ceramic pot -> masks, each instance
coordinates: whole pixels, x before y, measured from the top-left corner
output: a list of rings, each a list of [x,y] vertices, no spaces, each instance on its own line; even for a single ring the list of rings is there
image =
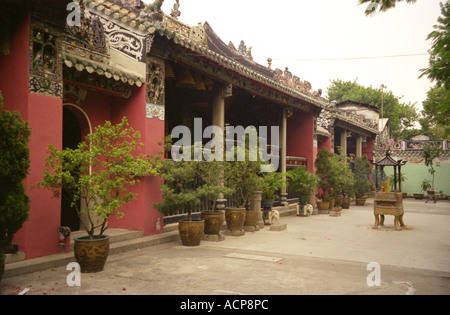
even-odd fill
[[[344,197],[342,201],[341,205],[343,209],[348,209],[350,208],[351,198],[349,197]]]
[[[179,233],[181,241],[184,246],[197,246],[200,244],[202,237],[204,233],[205,225],[205,221],[201,220],[191,221],[184,220],[179,222]]]
[[[93,273],[97,272],[102,271],[106,262],[109,252],[109,236],[105,235],[99,237],[94,235],[94,239],[89,239],[89,236],[76,237],[74,240],[74,253],[76,260],[80,266],[80,271],[83,273]]]
[[[201,218],[205,221],[204,226],[204,233],[207,234],[219,234],[223,226],[223,224],[225,220],[225,211],[221,210],[206,210],[201,212]]]
[[[245,219],[244,226],[256,226],[258,221],[258,219],[259,211],[255,210],[250,210],[246,211],[246,217]]]
[[[242,230],[245,222],[245,219],[247,210],[244,208],[238,208],[236,209],[226,209],[225,212],[225,217],[228,230],[233,231]]]

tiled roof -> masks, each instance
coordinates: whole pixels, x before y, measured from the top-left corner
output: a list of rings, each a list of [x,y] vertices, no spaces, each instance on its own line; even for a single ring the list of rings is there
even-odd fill
[[[199,54],[214,62],[218,63],[222,67],[235,72],[251,80],[267,86],[292,97],[321,108],[327,108],[326,101],[322,98],[311,95],[288,85],[277,77],[275,73],[262,66],[247,60],[238,60],[231,55],[230,50],[225,51],[218,49],[219,39],[214,37],[210,39],[207,35],[212,36],[214,33],[207,22],[204,26],[188,26],[165,14],[160,18],[149,18],[141,15],[138,9],[129,6],[134,0],[85,0],[86,5],[91,9],[110,17],[144,34],[151,34],[156,33],[174,41],[175,43]]]

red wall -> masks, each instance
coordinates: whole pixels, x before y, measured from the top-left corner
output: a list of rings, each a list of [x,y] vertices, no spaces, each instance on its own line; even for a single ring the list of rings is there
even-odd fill
[[[367,137],[366,144],[367,145],[363,145],[362,150],[362,155],[366,154],[369,160],[373,160],[373,147],[374,139],[369,137]]]
[[[147,119],[145,107],[145,94],[146,88],[143,86],[139,88],[134,86],[130,99],[125,99],[108,95],[93,91],[89,91],[83,103],[78,105],[87,115],[92,127],[93,132],[98,125],[103,125],[106,121],[110,121],[114,124],[121,123],[122,117],[126,116],[129,124],[135,131],[139,131],[141,135],[141,140],[144,144],[144,152],[139,153],[156,155],[162,148],[156,143],[164,141],[164,122],[157,119]],[[153,203],[162,201],[160,186],[161,182],[159,178],[149,176],[140,179],[140,184],[129,189],[137,194],[136,200],[124,205],[118,210],[125,214],[121,219],[112,218],[109,226],[112,228],[119,228],[137,230],[142,230],[145,235],[150,235],[162,232],[163,224],[162,217],[157,210],[152,207]],[[77,116],[80,120],[85,119],[78,112]],[[89,131],[84,127],[82,133],[85,134]],[[77,110],[72,107],[68,107],[76,112]],[[158,228],[158,219],[160,223]]]
[[[317,155],[317,147],[313,147],[314,133],[314,118],[313,113],[296,113],[287,119],[287,156],[306,157],[308,161],[307,169],[311,172],[315,172],[314,162]]]
[[[28,83],[29,77],[29,15],[24,15],[16,21],[16,25],[12,27],[10,55],[0,56],[0,89],[4,98],[5,109],[12,110],[18,110],[21,114],[23,119],[28,121],[32,130],[29,144],[31,161],[29,175],[25,181],[26,194],[30,197],[30,218],[16,234],[13,241],[19,245],[19,250],[25,252],[27,259],[53,254],[59,252],[59,242],[55,231],[60,224],[60,199],[51,199],[51,193],[45,190],[31,189],[32,185],[36,184],[42,177],[42,171],[47,151],[48,143],[52,143],[59,147],[61,146],[62,106],[62,100],[58,98],[39,95],[29,93]]]
[[[111,220],[110,225],[112,227],[141,230],[146,235],[150,235],[163,232],[163,224],[162,216],[151,204],[162,201],[162,195],[160,190],[161,180],[153,176],[147,176],[140,179],[140,184],[131,188],[132,191],[138,194],[136,199],[123,206],[121,210],[125,214],[123,218],[116,220]],[[150,119],[146,118],[145,100],[146,98],[146,89],[144,85],[140,88],[134,87],[132,96],[129,100],[115,99],[112,107],[111,116],[112,123],[119,123],[125,115],[130,125],[135,131],[139,131],[141,135],[141,140],[144,144],[144,154],[156,155],[163,148],[157,144],[164,141],[164,122],[156,118]]]
[[[53,144],[59,149],[61,149],[62,143],[62,99],[54,97],[44,96],[36,94],[29,94],[29,108],[28,110],[29,116],[28,120],[32,129],[32,136],[29,144],[31,165],[29,175],[26,181],[28,189],[27,192],[31,200],[30,204],[31,208],[29,220],[25,224],[22,230],[16,235],[16,239],[19,240],[20,250],[26,252],[26,259],[58,253],[60,251],[58,235],[56,231],[60,224],[61,202],[60,198],[53,198],[49,191],[41,189],[30,189],[30,186],[35,184],[42,179],[42,174],[43,168],[47,154],[47,148],[49,143]]]

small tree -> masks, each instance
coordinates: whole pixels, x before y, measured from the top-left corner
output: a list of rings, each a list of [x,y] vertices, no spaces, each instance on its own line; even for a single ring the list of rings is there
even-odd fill
[[[329,152],[327,148],[321,148],[318,152],[315,162],[316,172],[318,179],[318,186],[320,190],[319,193],[319,198],[327,202],[330,197],[331,191],[331,187],[328,176],[328,173],[330,169],[330,165],[329,160],[333,154]]]
[[[299,193],[299,199],[301,204],[306,204],[308,196],[311,190],[315,190],[318,185],[318,181],[316,176],[308,171],[307,168],[302,166],[303,167],[297,167],[287,172],[286,176],[289,178],[289,187],[296,192]]]
[[[225,186],[225,182],[224,167],[226,162],[213,160],[214,161],[204,161],[196,163],[196,174],[200,181],[201,181],[201,185],[198,189],[199,198],[202,200],[207,200],[212,202],[212,210],[216,210],[216,203],[218,198],[231,195],[235,191],[231,188]]]
[[[224,165],[225,185],[235,191],[235,194],[231,195],[230,198],[237,207],[249,210],[254,192],[258,190],[262,190],[265,184],[262,182],[261,171],[261,166],[266,163],[261,159],[261,155],[259,149],[257,151],[257,156],[254,161],[250,159],[251,153],[249,149],[249,138],[247,137],[240,140],[244,143],[244,147],[237,145],[233,146],[230,150],[234,158],[232,161],[227,161]]]
[[[51,144],[49,146],[42,181],[38,182],[37,187],[48,189],[53,193],[53,197],[60,198],[62,189],[69,193],[62,196],[72,196],[71,205],[76,208],[78,215],[87,214],[87,223],[81,222],[90,238],[101,237],[107,228],[109,218],[116,216],[120,218],[125,214],[119,211],[122,205],[136,198],[137,194],[129,191],[129,187],[140,183],[138,177],[148,175],[156,175],[159,168],[158,156],[154,158],[142,155],[137,155],[137,151],[142,150],[143,144],[139,142],[141,134],[130,127],[125,116],[120,124],[113,125],[109,122],[96,128],[95,132],[87,136],[86,140],[78,145],[77,149],[65,149],[60,151]],[[94,233],[100,228],[98,236]]]
[[[354,189],[356,198],[364,198],[367,193],[368,193],[373,185],[370,179],[370,175],[372,171],[370,163],[366,154],[362,157],[358,157],[355,159],[354,172]]]
[[[28,218],[29,214],[29,198],[25,193],[23,182],[28,173],[30,164],[28,144],[31,133],[31,129],[27,122],[23,121],[19,113],[3,110],[3,99],[0,92],[0,196],[0,253],[10,250],[11,243],[14,235]]]
[[[154,207],[159,210],[162,214],[167,215],[177,214],[181,212],[187,212],[188,216],[188,221],[192,221],[192,211],[201,205],[200,195],[196,185],[196,163],[200,162],[188,161],[181,160],[183,161],[164,160],[162,165],[160,174],[164,181],[163,185],[161,187],[163,202],[153,204]]]
[[[346,161],[345,156],[336,154],[329,156],[327,175],[328,182],[330,186],[330,192],[333,198],[335,198],[343,193],[345,187],[347,187],[353,183],[353,176],[350,168]]]
[[[434,169],[435,162],[434,160],[439,157],[442,153],[442,149],[440,145],[441,144],[430,145],[432,144],[427,144],[423,146],[422,157],[424,158],[424,162],[427,167],[429,172],[432,176],[431,188],[434,190],[434,178],[436,170]],[[436,166],[438,167],[441,165],[438,163],[436,163]]]

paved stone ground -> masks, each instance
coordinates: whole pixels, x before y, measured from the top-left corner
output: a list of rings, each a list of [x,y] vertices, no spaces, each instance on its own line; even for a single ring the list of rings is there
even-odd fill
[[[307,217],[290,216],[281,218],[280,223],[288,224],[285,231],[270,231],[269,226],[257,232],[247,232],[242,237],[226,236],[225,240],[217,242],[203,241],[199,247],[183,247],[179,241],[110,256],[103,272],[92,274],[81,274],[81,286],[67,286],[66,279],[70,272],[61,267],[14,277],[3,279],[0,286],[0,294],[13,295],[26,291],[26,295],[187,295],[191,296],[236,295],[303,295],[307,294],[322,295],[402,295],[406,294],[429,295],[450,295],[450,201],[441,201],[435,204],[426,204],[422,201],[408,199],[404,201],[405,209],[404,221],[407,226],[401,231],[394,231],[393,217],[387,215],[384,227],[374,231],[373,202],[369,199],[365,206],[358,207],[353,204],[350,209],[343,211],[341,216],[315,215]],[[371,287],[366,282],[373,269],[366,270],[371,261],[380,265],[380,285]]]

